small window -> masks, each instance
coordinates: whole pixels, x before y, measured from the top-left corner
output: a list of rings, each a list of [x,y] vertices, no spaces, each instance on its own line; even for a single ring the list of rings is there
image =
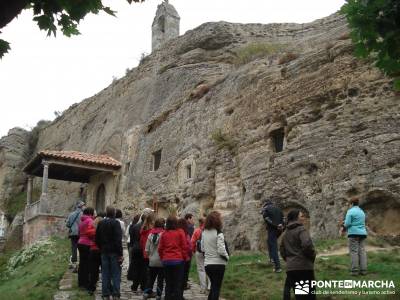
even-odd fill
[[[270,135],[272,140],[272,143],[274,151],[278,153],[283,151],[284,141],[284,128],[279,128],[279,129],[272,131]]]
[[[130,162],[129,162],[125,164],[125,174],[127,174],[129,172],[130,168]]]
[[[166,17],[162,16],[158,19],[158,27],[162,33],[165,33],[165,18]]]
[[[152,154],[152,171],[157,171],[159,169],[161,161],[161,156],[162,150],[160,149]]]
[[[191,165],[187,165],[186,168],[186,177],[187,179],[191,179],[192,177],[192,167]]]

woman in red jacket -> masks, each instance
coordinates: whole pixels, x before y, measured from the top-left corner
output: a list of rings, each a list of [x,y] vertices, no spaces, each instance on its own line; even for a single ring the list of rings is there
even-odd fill
[[[178,219],[174,216],[168,216],[166,223],[166,229],[160,238],[158,249],[159,255],[164,267],[166,284],[165,291],[165,300],[183,300],[183,291],[182,287],[184,268],[184,263],[187,259],[189,250],[185,234],[182,229],[178,229]]]
[[[156,215],[152,212],[145,216],[143,223],[143,225],[140,231],[140,240],[139,240],[144,260],[144,271],[143,276],[145,276],[144,280],[143,281],[146,288],[148,279],[149,272],[148,268],[149,264],[149,257],[145,250],[146,243],[149,235],[154,226],[155,216]]]
[[[90,247],[89,262],[89,282],[88,286],[89,294],[93,295],[96,289],[97,284],[99,277],[99,272],[101,264],[101,254],[99,248],[95,242],[95,238],[96,230],[98,224],[105,216],[105,212],[100,212],[96,217],[91,225],[88,227],[87,234],[92,243]]]

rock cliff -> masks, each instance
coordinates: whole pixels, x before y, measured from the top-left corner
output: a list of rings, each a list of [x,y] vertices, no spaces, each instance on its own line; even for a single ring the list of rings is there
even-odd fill
[[[71,107],[40,133],[36,149],[71,150],[112,155],[124,164],[117,178],[117,185],[112,192],[117,196],[114,204],[130,214],[151,203],[154,196],[159,200],[160,210],[166,212],[172,204],[180,211],[200,213],[214,208],[223,212],[226,234],[233,247],[239,249],[263,249],[265,242],[264,225],[259,213],[262,200],[272,196],[283,209],[300,208],[307,212],[311,234],[317,238],[335,237],[338,232],[338,221],[345,215],[347,198],[360,195],[372,232],[389,237],[400,235],[400,225],[396,221],[400,215],[400,171],[399,96],[393,92],[390,81],[367,61],[354,59],[345,18],[336,14],[307,24],[257,24],[207,23],[169,42],[142,60],[139,66],[97,94]],[[50,189],[54,212],[66,214],[79,194],[79,184],[52,181]]]

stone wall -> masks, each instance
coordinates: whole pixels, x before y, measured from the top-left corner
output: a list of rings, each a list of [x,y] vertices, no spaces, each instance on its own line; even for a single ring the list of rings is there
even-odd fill
[[[33,243],[39,239],[47,238],[53,236],[67,237],[68,233],[68,229],[65,225],[65,217],[59,216],[43,215],[39,215],[29,220],[29,221],[24,224],[23,229],[23,239],[24,245],[29,245]]]

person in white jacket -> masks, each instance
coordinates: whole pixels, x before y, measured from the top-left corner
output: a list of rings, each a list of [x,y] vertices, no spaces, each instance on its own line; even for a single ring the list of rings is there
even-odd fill
[[[211,288],[209,293],[208,300],[218,300],[223,279],[226,265],[229,258],[229,254],[226,245],[223,233],[221,232],[222,228],[222,224],[221,213],[214,211],[207,216],[201,241],[201,248],[204,253],[205,257],[204,261],[206,274],[210,278],[211,284]]]

